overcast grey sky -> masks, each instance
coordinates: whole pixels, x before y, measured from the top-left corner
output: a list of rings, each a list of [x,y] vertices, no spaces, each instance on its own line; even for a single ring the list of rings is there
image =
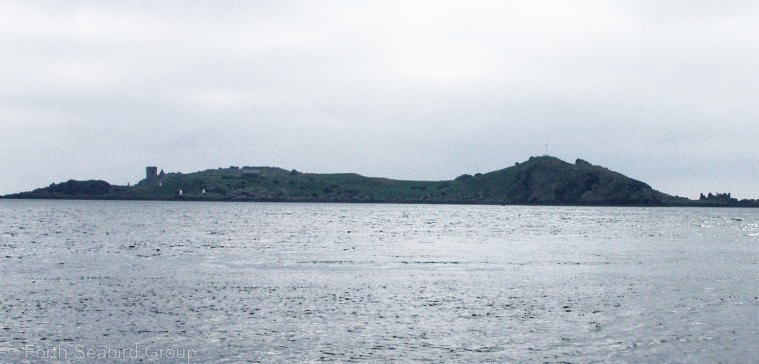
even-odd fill
[[[182,1],[0,1],[0,194],[24,191],[71,179],[103,179],[114,184],[134,183],[143,178],[146,164],[182,173],[232,165],[273,166],[310,172],[348,172],[403,179],[451,179],[463,173],[488,172],[546,152],[570,162],[582,158],[643,181],[666,193],[696,198],[699,192],[732,192],[734,197],[759,199],[759,71],[759,2],[753,1],[263,1]]]

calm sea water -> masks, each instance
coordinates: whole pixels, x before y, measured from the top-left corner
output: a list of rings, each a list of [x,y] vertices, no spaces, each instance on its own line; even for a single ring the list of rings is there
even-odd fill
[[[753,362],[759,359],[759,213],[751,209],[534,207],[405,205],[37,201],[0,201],[0,362],[310,362],[630,362]]]

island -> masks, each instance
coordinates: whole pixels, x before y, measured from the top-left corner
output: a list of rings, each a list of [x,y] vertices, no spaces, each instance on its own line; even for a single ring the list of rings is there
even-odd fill
[[[134,186],[118,186],[99,180],[81,181],[71,180],[30,191],[3,196],[12,199],[79,199],[220,201],[370,203],[422,203],[455,204],[633,206],[690,206],[759,207],[759,200],[734,200],[729,193],[703,196],[698,201],[670,195],[653,189],[647,184],[580,159],[571,164],[553,156],[536,156],[506,168],[486,173],[463,174],[451,180],[435,181],[417,181],[370,177],[352,173],[319,174],[302,172],[274,167],[241,167],[233,166],[190,173],[166,173],[153,166],[146,167],[146,177]]]

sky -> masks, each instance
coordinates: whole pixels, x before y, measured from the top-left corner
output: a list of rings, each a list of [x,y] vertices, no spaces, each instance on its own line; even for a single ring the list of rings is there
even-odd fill
[[[663,192],[696,199],[701,192],[729,192],[737,198],[759,198],[759,70],[759,1],[623,1],[412,1],[192,1],[0,1],[0,194],[21,192],[72,179],[100,179],[119,185],[133,184],[145,177],[145,166],[154,165],[168,172],[190,172],[228,166],[272,166],[318,173],[354,172],[369,176],[414,180],[448,180],[462,174],[498,170],[546,153],[572,163],[578,157],[642,181]]]

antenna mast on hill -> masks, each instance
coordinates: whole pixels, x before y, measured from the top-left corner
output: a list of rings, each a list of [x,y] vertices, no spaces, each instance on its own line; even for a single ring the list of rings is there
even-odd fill
[[[546,152],[545,150],[545,156],[549,156],[548,149],[548,145],[546,142],[545,148]]]

